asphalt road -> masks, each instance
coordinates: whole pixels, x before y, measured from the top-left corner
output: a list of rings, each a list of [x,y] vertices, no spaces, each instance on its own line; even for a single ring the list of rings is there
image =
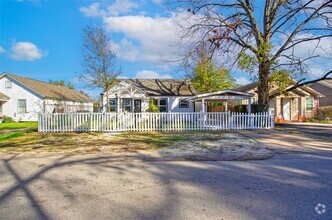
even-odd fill
[[[256,132],[256,138],[269,143],[276,142],[270,147],[274,149],[284,145],[274,158],[268,160],[254,161],[246,161],[174,162],[133,162],[119,161],[119,158],[102,156],[86,156],[10,155],[0,155],[0,219],[183,219],[332,219],[332,149],[328,143],[312,140],[312,145],[305,145],[309,142],[307,138],[301,143],[298,151],[285,151],[294,145],[286,146],[287,136],[281,141],[269,141],[270,134]],[[318,203],[326,205],[324,211],[318,210],[323,214],[318,214],[315,209]],[[301,136],[294,134],[298,139],[302,140]],[[292,134],[291,140],[296,139]],[[246,134],[255,136],[250,132]]]
[[[282,128],[292,132],[293,131],[302,133],[308,135],[316,136],[326,138],[331,138],[332,140],[332,124],[323,124],[305,123],[285,123],[281,124],[276,124],[277,129],[278,128]]]

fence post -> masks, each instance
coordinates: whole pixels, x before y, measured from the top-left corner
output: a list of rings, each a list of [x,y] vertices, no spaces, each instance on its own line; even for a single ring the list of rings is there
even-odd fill
[[[228,120],[228,129],[231,130],[233,126],[232,125],[233,120],[232,119],[232,115],[230,111],[228,111],[228,117],[229,115]]]
[[[41,132],[41,128],[42,120],[41,114],[38,114],[38,132]]]

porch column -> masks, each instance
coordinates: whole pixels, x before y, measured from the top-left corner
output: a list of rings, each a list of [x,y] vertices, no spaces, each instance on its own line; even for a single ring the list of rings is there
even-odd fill
[[[250,116],[251,112],[251,98],[248,98],[248,113]]]
[[[117,113],[121,112],[120,111],[120,106],[121,102],[120,104],[120,99],[118,95],[117,98]]]
[[[202,102],[202,112],[205,112],[205,100],[203,98],[201,104]]]
[[[131,112],[134,113],[134,98],[132,98],[131,103]]]
[[[227,113],[228,109],[228,104],[226,100],[225,105],[225,110]]]

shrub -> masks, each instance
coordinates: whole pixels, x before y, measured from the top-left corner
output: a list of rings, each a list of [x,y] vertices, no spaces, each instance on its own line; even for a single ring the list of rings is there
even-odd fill
[[[327,106],[323,107],[320,107],[318,110],[317,114],[317,118],[320,120],[326,120],[326,118],[329,118],[331,121],[332,117],[332,106]]]
[[[2,123],[8,123],[13,122],[13,119],[10,117],[6,116],[3,120]]]
[[[149,102],[149,105],[148,112],[159,112],[159,111],[158,107],[154,104],[154,100],[152,97]]]

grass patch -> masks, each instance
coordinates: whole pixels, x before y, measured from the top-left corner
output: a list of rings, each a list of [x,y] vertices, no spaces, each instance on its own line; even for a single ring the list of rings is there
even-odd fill
[[[29,130],[14,132],[6,134],[0,134],[0,142],[5,141],[3,140],[8,140],[14,138],[16,138],[29,133],[35,132],[38,130],[36,129],[29,129]]]
[[[29,127],[37,128],[38,126],[38,122],[12,122],[8,123],[1,123],[0,126],[0,131],[3,130],[19,129],[26,128],[31,128]]]

